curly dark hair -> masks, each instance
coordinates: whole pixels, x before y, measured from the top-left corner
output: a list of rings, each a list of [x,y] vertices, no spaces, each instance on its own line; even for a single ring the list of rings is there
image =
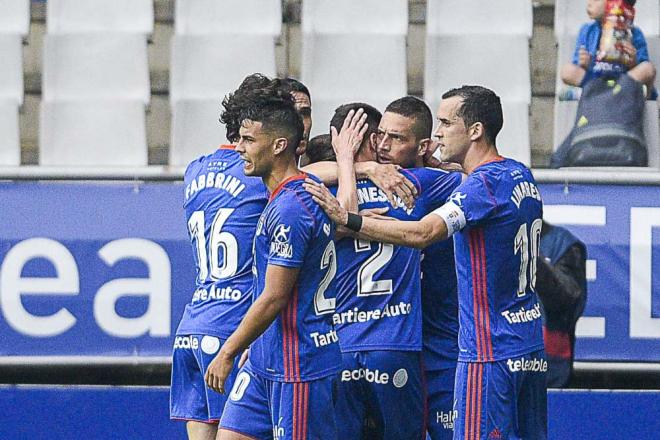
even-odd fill
[[[223,111],[221,113],[219,120],[226,128],[226,137],[231,142],[237,142],[239,137],[240,121],[239,117],[241,112],[245,107],[249,106],[251,101],[256,97],[263,94],[271,94],[276,86],[275,80],[259,73],[255,73],[246,77],[242,82],[236,91],[225,96],[222,102]]]

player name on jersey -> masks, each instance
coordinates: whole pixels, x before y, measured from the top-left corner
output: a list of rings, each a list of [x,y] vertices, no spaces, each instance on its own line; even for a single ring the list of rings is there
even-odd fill
[[[207,174],[203,174],[198,176],[187,185],[185,191],[185,199],[187,200],[197,192],[206,189],[223,189],[234,197],[238,197],[247,186],[239,179],[233,176],[218,172],[208,172]]]

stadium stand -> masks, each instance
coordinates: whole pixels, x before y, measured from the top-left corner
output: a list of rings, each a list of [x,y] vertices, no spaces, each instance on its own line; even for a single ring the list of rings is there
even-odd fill
[[[198,99],[194,100],[180,100],[173,104],[172,127],[172,146],[170,150],[169,163],[173,165],[185,166],[195,157],[210,153],[215,145],[219,145],[226,142],[225,128],[218,121],[221,108],[219,99]]]
[[[22,40],[28,33],[30,20],[29,7],[29,0],[0,0],[0,50],[0,110],[0,137],[3,141],[0,145],[0,165],[15,166],[20,164],[19,107],[23,104],[24,96]]]
[[[47,101],[59,100],[116,99],[136,100],[148,104],[151,97],[147,55],[147,45],[145,37],[139,34],[109,33],[46,35],[44,48],[43,99]]]
[[[257,72],[273,77],[276,73],[275,54],[275,39],[281,34],[281,3],[275,0],[226,1],[220,2],[212,0],[180,0],[176,2],[175,17],[175,34],[172,40],[172,51],[170,70],[170,103],[172,110],[172,125],[169,165],[183,166],[199,155],[207,153],[215,146],[226,142],[223,128],[219,126],[218,119],[221,100],[226,94],[235,89],[246,75]]]
[[[337,1],[322,0],[302,3],[302,29],[303,33],[301,66],[302,80],[312,92],[313,121],[312,135],[328,132],[329,121],[336,107],[347,102],[365,101],[382,110],[390,101],[407,94],[406,71],[406,40],[408,21],[408,5],[406,0],[398,0],[385,3],[372,0],[364,1],[359,4],[346,0]]]
[[[275,37],[280,35],[282,26],[282,15],[281,2],[277,0],[225,0],[221,1],[213,0],[177,0],[175,8],[175,34],[180,35],[237,34],[262,35]]]
[[[7,166],[16,166],[20,165],[20,150],[19,129],[18,106],[15,102],[0,100],[0,138],[3,140],[0,143],[0,165]]]
[[[28,34],[30,21],[30,0],[0,0],[0,11],[3,11],[0,15],[0,33],[5,34],[17,34],[25,37]]]
[[[40,145],[40,164],[47,166],[93,166],[97,167],[116,166],[147,166],[147,156],[144,105],[138,100],[80,100],[78,101],[44,101],[41,105]]]
[[[427,11],[427,24],[424,93],[426,101],[435,109],[441,98],[442,94],[449,89],[466,84],[481,84],[497,91],[503,102],[505,122],[498,140],[498,147],[501,153],[529,165],[531,161],[529,141],[529,105],[531,101],[531,80],[529,66],[529,43],[532,27],[532,5],[530,1],[517,1],[497,2],[484,7],[482,3],[474,0],[457,3],[444,0],[429,0]]]
[[[154,23],[153,0],[147,0],[47,0],[47,18],[48,34],[63,34],[97,32],[123,32],[139,34],[149,34],[153,32]]]
[[[96,1],[56,0],[47,2],[47,32],[44,38],[42,93],[39,134],[39,161],[41,165],[62,166],[147,166],[147,148],[145,118],[145,106],[150,103],[151,95],[147,49],[147,34],[153,31],[153,4],[149,1],[124,1],[112,2]]]
[[[555,4],[555,23],[554,32],[558,47],[557,64],[557,72],[555,84],[555,96],[553,138],[553,149],[556,150],[570,132],[575,122],[578,102],[574,100],[560,100],[567,87],[562,81],[559,73],[562,65],[571,61],[574,53],[577,35],[582,25],[590,20],[585,12],[586,2],[567,0],[557,0]],[[635,24],[640,27],[646,38],[651,61],[657,64],[660,59],[660,2],[656,1],[645,2],[636,2]],[[644,133],[647,144],[649,163],[649,168],[660,168],[660,150],[659,101],[647,101],[645,108],[644,121]],[[660,90],[660,74],[656,78],[656,89]]]

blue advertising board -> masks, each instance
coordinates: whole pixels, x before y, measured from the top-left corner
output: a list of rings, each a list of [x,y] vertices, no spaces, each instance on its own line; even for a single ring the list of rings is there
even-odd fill
[[[176,325],[194,289],[194,266],[182,208],[182,185],[178,183],[4,183],[0,184],[0,332],[0,357],[46,356],[71,357],[166,357],[170,355]],[[541,184],[546,219],[553,223],[565,225],[587,244],[589,289],[587,307],[577,329],[576,357],[580,360],[660,362],[660,188],[648,186],[567,185]]]

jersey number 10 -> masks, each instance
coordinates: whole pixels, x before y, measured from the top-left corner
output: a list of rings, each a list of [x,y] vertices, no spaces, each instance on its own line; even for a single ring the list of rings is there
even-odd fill
[[[539,251],[542,223],[542,219],[536,219],[531,225],[528,235],[526,222],[521,225],[514,239],[514,255],[520,253],[521,261],[519,275],[519,284],[517,294],[519,298],[523,296],[527,293],[528,279],[528,265],[529,267],[529,286],[532,291],[535,291],[537,263]],[[531,265],[529,264],[531,258]]]

